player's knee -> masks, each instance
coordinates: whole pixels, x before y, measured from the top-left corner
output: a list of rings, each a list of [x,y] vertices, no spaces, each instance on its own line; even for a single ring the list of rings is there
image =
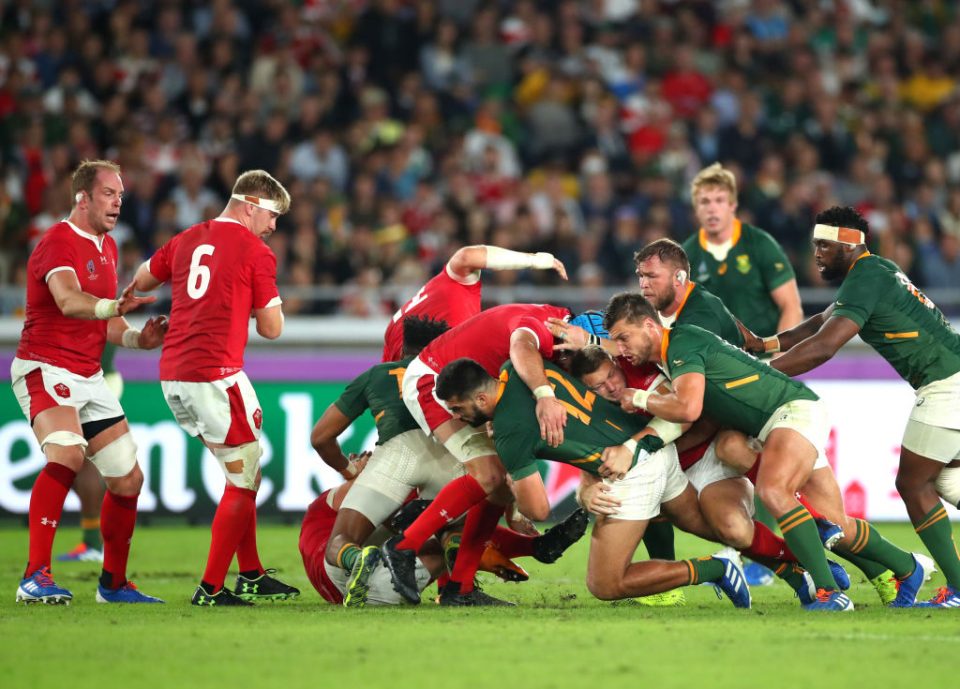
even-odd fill
[[[897,490],[903,499],[908,500],[917,496],[922,493],[925,487],[929,487],[936,490],[936,487],[923,480],[911,475],[910,472],[899,471],[895,480],[895,485]]]
[[[501,486],[505,485],[506,479],[505,471],[498,461],[475,461],[467,465],[467,469],[470,474],[483,488],[488,495],[496,492]]]
[[[257,491],[259,484],[260,469],[259,460],[262,455],[262,450],[258,441],[254,441],[240,446],[215,448],[212,451],[220,465],[228,482],[237,487]]]
[[[67,466],[75,472],[79,472],[83,464],[87,442],[81,435],[68,431],[53,431],[40,441],[41,449],[48,460]]]
[[[136,462],[132,470],[122,477],[103,477],[107,487],[112,493],[117,495],[130,496],[139,495],[144,481],[144,477],[142,471]]]
[[[753,532],[752,523],[738,514],[734,515],[730,515],[715,519],[711,525],[714,529],[719,539],[725,544],[739,550],[747,548],[751,545],[753,537]]]
[[[954,507],[960,506],[960,467],[944,467],[938,476],[935,484],[938,494],[946,501]]]
[[[131,434],[127,432],[112,441],[88,458],[92,462],[113,492],[126,495],[136,494],[142,485],[144,479],[136,458],[137,448]],[[114,486],[118,487],[122,486],[122,490],[115,489]]]
[[[607,601],[620,599],[624,597],[622,582],[608,573],[599,573],[588,571],[586,581],[586,585],[591,594],[597,599]]]
[[[783,486],[771,481],[758,480],[756,487],[756,494],[767,509],[776,516],[790,510],[792,504],[791,499],[795,502],[795,498],[793,494]]]

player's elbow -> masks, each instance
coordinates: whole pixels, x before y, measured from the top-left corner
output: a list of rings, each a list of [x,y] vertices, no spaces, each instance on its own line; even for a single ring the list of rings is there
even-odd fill
[[[273,340],[279,338],[282,333],[283,325],[283,321],[281,317],[280,319],[258,320],[256,328],[259,335],[267,339]]]
[[[677,418],[670,419],[676,423],[687,424],[691,424],[697,421],[700,417],[702,413],[702,400],[690,400],[683,403],[677,414]]]

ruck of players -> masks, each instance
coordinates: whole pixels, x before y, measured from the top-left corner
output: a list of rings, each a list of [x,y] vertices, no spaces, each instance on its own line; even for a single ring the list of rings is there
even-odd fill
[[[852,207],[833,207],[818,214],[809,232],[816,268],[838,291],[825,311],[805,318],[791,263],[771,235],[738,219],[735,175],[715,163],[693,178],[690,195],[700,228],[682,245],[666,238],[635,248],[636,286],[611,298],[602,310],[574,313],[562,304],[504,304],[481,309],[484,271],[551,271],[566,280],[566,266],[550,253],[526,253],[489,245],[462,246],[395,314],[384,333],[382,360],[351,381],[316,421],[308,440],[317,457],[344,478],[317,496],[303,518],[298,545],[306,577],[323,602],[357,608],[370,605],[515,606],[481,589],[479,571],[519,585],[530,579],[529,562],[553,564],[590,529],[584,586],[596,599],[668,606],[685,604],[684,587],[707,583],[736,608],[752,608],[751,584],[789,585],[804,611],[853,612],[849,567],[869,581],[881,605],[898,608],[960,608],[960,560],[944,503],[960,504],[960,337],[933,302],[890,260],[869,252],[870,224]],[[144,475],[126,415],[101,366],[106,346],[160,350],[159,380],[171,416],[221,467],[225,484],[212,524],[208,558],[182,599],[200,607],[248,606],[300,597],[257,545],[257,515],[263,410],[243,367],[249,324],[268,341],[282,336],[284,320],[276,257],[264,241],[296,200],[267,170],[240,173],[220,215],[178,232],[139,267],[129,285],[118,285],[114,230],[123,198],[123,171],[111,161],[85,161],[73,173],[70,216],[48,228],[28,261],[26,321],[11,372],[13,391],[46,459],[30,497],[28,561],[16,591],[17,602],[61,604],[84,598],[53,576],[52,552],[67,493],[86,466],[106,485],[99,511],[103,569],[89,599],[108,604],[163,604],[127,578],[128,559],[136,560],[135,524]],[[874,349],[917,394],[904,429],[896,487],[926,553],[909,553],[888,540],[874,523],[849,514],[825,451],[832,423],[827,405],[799,376],[824,364],[856,335]],[[560,462],[579,469],[578,508],[547,529],[552,509],[541,472],[542,462]],[[358,417],[372,415],[378,439],[370,452],[346,454],[338,440]],[[170,312],[133,329],[124,316],[156,300],[150,293],[165,284],[171,292]],[[678,558],[673,545],[674,528],[701,538],[698,557]],[[947,580],[930,599],[918,595],[935,570]]]

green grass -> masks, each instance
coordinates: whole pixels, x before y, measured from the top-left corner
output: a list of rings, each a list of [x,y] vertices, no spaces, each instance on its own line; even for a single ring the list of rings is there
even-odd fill
[[[157,527],[139,529],[134,542],[131,577],[148,593],[166,598],[165,606],[106,606],[93,603],[98,567],[87,563],[55,566],[57,581],[75,594],[73,606],[18,606],[12,601],[26,555],[26,530],[0,529],[0,581],[6,582],[0,609],[0,677],[5,687],[52,689],[183,687],[415,687],[528,689],[534,687],[758,687],[942,687],[952,680],[950,660],[960,649],[960,619],[955,611],[891,610],[882,608],[874,591],[858,572],[851,571],[854,614],[806,614],[784,584],[755,589],[753,610],[737,610],[706,586],[686,588],[688,606],[670,610],[615,605],[594,600],[583,585],[587,538],[552,567],[524,561],[533,578],[522,585],[487,582],[485,590],[521,604],[515,609],[449,610],[425,603],[419,607],[349,610],[325,604],[311,588],[300,564],[295,527],[261,527],[260,542],[266,565],[280,568],[281,578],[305,591],[297,602],[263,604],[254,609],[198,609],[188,605],[206,556],[208,529]],[[886,525],[881,529],[891,540],[915,551],[922,545],[907,525]],[[678,534],[680,556],[710,553],[711,545]],[[70,547],[77,530],[64,529],[56,547]],[[944,582],[939,574],[922,590],[925,598]]]

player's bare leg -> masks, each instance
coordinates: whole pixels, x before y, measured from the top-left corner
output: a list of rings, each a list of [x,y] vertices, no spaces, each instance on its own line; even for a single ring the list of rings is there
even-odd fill
[[[826,558],[817,527],[811,514],[796,498],[796,494],[809,479],[817,459],[818,451],[810,441],[797,431],[791,428],[780,427],[771,431],[764,444],[763,459],[758,471],[756,489],[763,503],[777,520],[785,540],[802,565],[810,574],[818,591],[826,591],[828,596],[835,592],[836,586]],[[840,600],[845,609],[852,609],[849,601]]]
[[[750,607],[749,592],[738,566],[727,560],[711,557],[695,560],[675,561],[653,560],[642,562],[631,562],[649,520],[621,520],[600,515],[595,523],[591,537],[586,585],[592,594],[602,600],[615,600],[657,594],[683,586],[709,581],[716,581],[730,597],[737,607]]]

